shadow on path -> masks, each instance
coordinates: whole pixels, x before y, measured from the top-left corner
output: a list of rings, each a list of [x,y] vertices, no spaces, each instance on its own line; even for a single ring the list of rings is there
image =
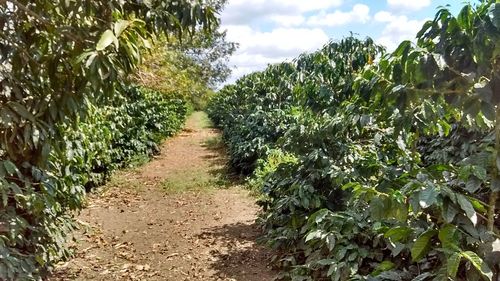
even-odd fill
[[[221,245],[210,252],[214,259],[211,265],[211,270],[215,270],[217,275],[221,277],[239,281],[271,281],[275,276],[271,274],[268,264],[270,259],[270,252],[265,247],[258,245],[255,241],[260,235],[258,226],[253,222],[244,223],[228,224],[221,227],[209,228],[204,230],[198,237],[201,239],[208,240],[214,244]],[[269,271],[269,275],[262,274]]]
[[[204,141],[201,145],[209,154],[203,156],[203,159],[208,162],[209,168],[208,173],[216,179],[218,179],[218,183],[219,187],[228,188],[234,186],[244,186],[245,181],[244,177],[238,174],[231,171],[229,164],[229,160],[227,154],[226,148],[220,136],[218,136]],[[218,132],[217,128],[212,130],[214,130]]]
[[[244,281],[273,281],[275,276],[268,266],[271,256],[270,250],[256,243],[261,234],[260,228],[253,219],[248,221],[226,224],[221,226],[210,228],[204,228],[202,233],[197,238],[210,241],[214,245],[220,245],[209,253],[214,258],[210,269],[214,270],[217,276],[231,280]],[[210,169],[209,173],[215,178],[222,179],[223,183],[222,187],[244,186],[244,178],[238,174],[232,173],[228,163],[228,159],[226,149],[220,137],[207,140],[201,146],[211,153],[203,158],[209,163]]]

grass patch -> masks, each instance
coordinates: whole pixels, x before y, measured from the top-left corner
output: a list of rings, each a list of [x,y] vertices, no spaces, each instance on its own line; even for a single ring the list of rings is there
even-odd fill
[[[212,121],[210,119],[207,114],[203,112],[204,113],[200,114],[200,123],[201,128],[212,128],[214,125]]]
[[[191,118],[195,119],[194,120],[194,122],[198,128],[198,129],[211,128],[213,127],[213,122],[211,121],[206,113],[201,111],[198,111],[193,113]]]
[[[115,188],[126,189],[134,191],[140,191],[144,189],[144,184],[137,180],[134,174],[136,172],[135,171],[131,169],[129,170],[124,170],[119,172],[112,176],[108,183],[104,186],[107,188],[111,188],[111,187]]]
[[[137,168],[151,161],[152,157],[152,156],[142,153],[141,154],[133,155],[127,164],[126,163],[125,169],[136,168]]]
[[[165,192],[170,193],[180,193],[190,191],[204,192],[208,192],[220,186],[224,183],[205,171],[198,170],[196,171],[186,171],[181,174],[173,175],[170,176],[161,183],[161,187]]]

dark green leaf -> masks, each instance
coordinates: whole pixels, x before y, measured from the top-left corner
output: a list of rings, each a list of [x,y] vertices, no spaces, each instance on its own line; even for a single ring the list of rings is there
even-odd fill
[[[470,201],[464,196],[460,194],[456,194],[457,202],[465,213],[466,215],[475,226],[477,223],[477,215]]]
[[[431,186],[419,192],[419,201],[420,207],[424,208],[424,209],[429,207],[433,205],[437,202],[438,193],[434,186]]]
[[[428,253],[431,248],[431,240],[437,233],[438,232],[434,230],[430,230],[425,232],[417,238],[413,245],[411,249],[411,254],[413,262],[417,262],[421,260]]]
[[[390,238],[393,242],[398,242],[402,240],[407,239],[408,237],[412,232],[412,230],[410,228],[406,227],[394,227],[396,228],[392,228],[385,233],[384,235],[386,238]]]
[[[500,3],[494,3],[490,8],[489,15],[492,22],[494,26],[498,29],[500,29]]]

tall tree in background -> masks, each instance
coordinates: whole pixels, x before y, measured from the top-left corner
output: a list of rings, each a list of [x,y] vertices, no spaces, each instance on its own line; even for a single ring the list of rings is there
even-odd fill
[[[206,83],[211,88],[216,88],[221,83],[225,82],[231,73],[230,65],[228,67],[228,61],[231,55],[236,51],[238,44],[233,42],[228,42],[226,38],[226,31],[215,30],[213,33],[198,33],[190,40],[186,43],[180,45],[181,49],[185,52],[188,57],[192,59],[194,63],[198,65],[201,72],[201,75]]]
[[[203,108],[210,93],[229,78],[231,70],[228,60],[238,47],[238,43],[230,42],[226,39],[226,33],[219,26],[209,31],[199,29],[194,32],[185,34],[180,38],[165,37],[160,39],[156,46],[148,55],[144,63],[137,73],[135,80],[139,83],[166,93],[174,92],[188,97],[197,109]],[[223,0],[209,1],[215,13],[221,13],[227,1]],[[179,93],[179,89],[184,89],[188,92]]]

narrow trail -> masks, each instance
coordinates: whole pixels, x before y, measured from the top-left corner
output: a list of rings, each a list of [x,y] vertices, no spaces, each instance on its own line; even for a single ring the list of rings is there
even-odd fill
[[[58,266],[50,280],[216,280],[261,281],[273,280],[275,275],[268,266],[269,253],[255,243],[259,229],[254,223],[258,209],[249,194],[225,176],[225,156],[219,144],[219,132],[207,126],[207,119],[204,113],[196,112],[187,121],[185,131],[164,143],[161,154],[150,162],[138,168],[117,173],[99,194],[90,195],[87,208],[82,211],[78,218],[85,226],[77,233],[76,256],[71,261]]]

